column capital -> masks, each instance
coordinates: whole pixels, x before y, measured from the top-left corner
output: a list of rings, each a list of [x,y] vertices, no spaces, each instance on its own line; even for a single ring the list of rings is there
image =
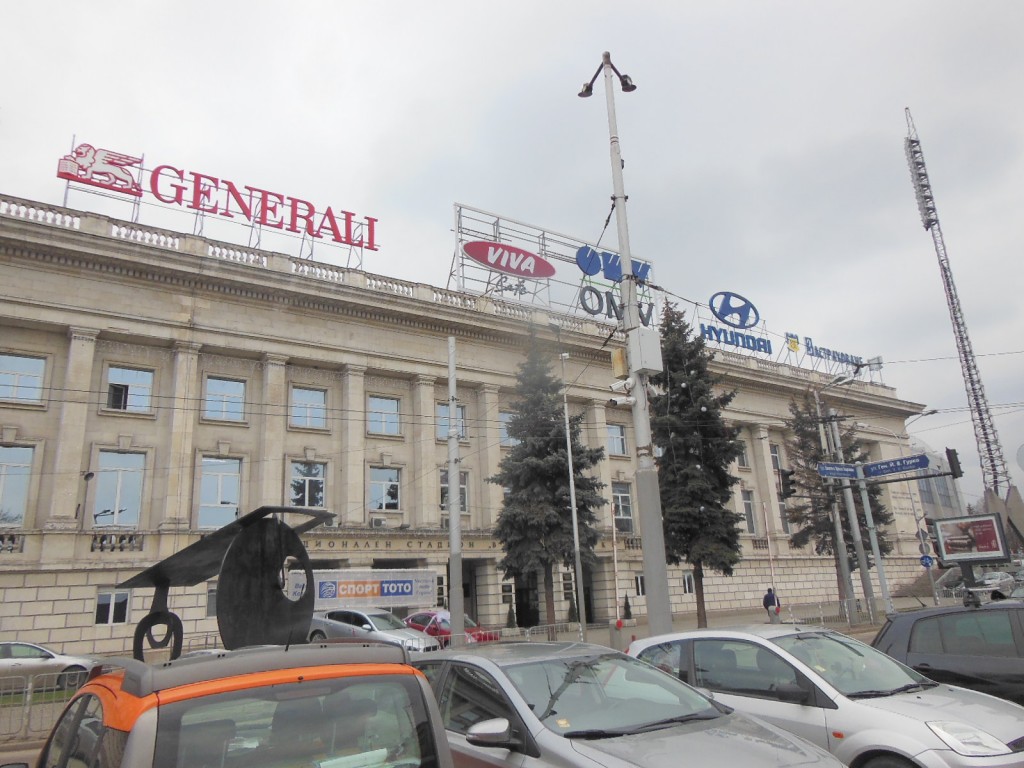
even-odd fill
[[[261,357],[262,362],[267,365],[276,365],[285,366],[290,358],[288,356],[272,353],[264,353]]]
[[[99,329],[88,328],[79,326],[71,326],[68,330],[68,336],[73,341],[82,341],[95,342],[99,334]]]
[[[188,354],[198,354],[200,351],[203,345],[200,343],[189,341],[175,341],[172,348],[175,353]]]
[[[417,386],[435,386],[438,380],[437,376],[424,374],[418,374],[414,377],[414,381]]]
[[[354,364],[347,364],[343,366],[345,374],[352,377],[364,377],[368,367]]]

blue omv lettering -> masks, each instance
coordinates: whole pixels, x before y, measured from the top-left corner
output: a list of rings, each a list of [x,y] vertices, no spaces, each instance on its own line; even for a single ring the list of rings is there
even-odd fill
[[[575,261],[584,275],[593,276],[600,274],[606,279],[613,282],[620,282],[623,276],[621,258],[619,254],[607,252],[599,252],[589,246],[582,246],[578,249]],[[632,274],[642,281],[647,281],[652,266],[648,263],[632,260]]]

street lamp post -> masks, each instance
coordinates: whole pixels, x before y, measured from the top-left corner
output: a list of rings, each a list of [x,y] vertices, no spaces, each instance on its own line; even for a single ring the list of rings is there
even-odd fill
[[[604,74],[609,133],[614,205],[620,258],[623,266],[622,273],[623,329],[626,335],[630,376],[634,384],[631,393],[635,400],[632,411],[637,460],[636,482],[638,514],[643,551],[643,570],[649,627],[651,635],[668,633],[673,628],[658,476],[653,453],[646,376],[661,371],[660,340],[657,332],[641,327],[637,288],[637,278],[633,271],[629,240],[623,176],[623,165],[618,135],[614,103],[613,75],[617,78],[623,91],[628,93],[637,89],[630,77],[619,73],[612,63],[608,52],[603,52],[602,62],[589,82],[584,85],[578,96],[589,98],[598,75]]]
[[[938,409],[929,409],[909,420],[905,425],[905,432],[901,435],[890,429],[877,425],[857,424],[858,427],[865,426],[881,430],[891,435],[896,442],[900,458],[905,456],[902,440],[909,440],[909,425],[918,419],[938,413]],[[917,534],[916,538],[922,555],[927,555],[928,551],[926,547],[926,537],[922,535],[924,531],[922,517],[918,513],[913,488],[909,492],[913,518],[914,517]],[[934,605],[940,605],[932,568],[927,568],[933,599]],[[880,555],[876,551],[875,556],[880,560]],[[873,547],[877,546],[873,540]],[[891,597],[889,602],[891,611]]]
[[[561,375],[569,482],[572,527],[574,550],[575,582],[575,592],[577,612],[580,628],[580,638],[582,642],[587,642],[587,616],[583,592],[583,573],[579,534],[578,517],[573,461],[572,444],[565,372],[565,361],[569,356],[567,352],[561,352],[561,346],[560,325],[552,321],[551,326],[554,329],[559,342],[559,356],[561,363]]]
[[[847,558],[845,540],[838,502],[833,499],[831,516],[834,528],[834,546],[837,563],[846,596],[845,607],[847,617],[852,617],[852,608],[856,604],[853,592],[851,575]],[[824,456],[831,456],[829,440],[825,429],[818,389],[814,389],[813,392],[821,446]],[[852,378],[845,381],[840,377],[823,387],[821,391],[837,385],[848,383]]]

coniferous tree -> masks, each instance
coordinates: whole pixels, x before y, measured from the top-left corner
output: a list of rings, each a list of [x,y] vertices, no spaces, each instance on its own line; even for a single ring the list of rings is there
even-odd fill
[[[835,542],[835,526],[831,516],[834,500],[839,506],[848,568],[852,574],[859,567],[851,533],[850,523],[840,485],[828,485],[817,472],[818,462],[836,462],[834,455],[826,456],[823,450],[816,407],[811,393],[807,393],[800,404],[795,400],[790,403],[790,418],[785,422],[789,437],[786,442],[788,459],[794,472],[793,481],[798,495],[786,500],[786,514],[790,527],[790,542],[799,548],[811,544],[816,554],[837,557]],[[893,523],[893,515],[881,502],[881,486],[868,484],[868,496],[880,552],[883,557],[893,550],[884,529]],[[870,461],[852,426],[846,427],[847,420],[839,416],[843,463],[853,464]],[[868,530],[859,492],[855,487],[853,494],[857,516],[869,566],[873,563]],[[849,597],[841,578],[837,560],[837,580],[841,600]]]
[[[661,322],[663,372],[650,379],[660,393],[651,397],[651,424],[655,443],[662,451],[657,460],[668,563],[677,564],[685,559],[692,566],[699,628],[708,626],[703,587],[704,570],[709,569],[725,575],[732,575],[733,566],[742,558],[738,526],[742,518],[729,507],[732,485],[738,480],[729,474],[729,467],[743,449],[736,439],[737,430],[726,425],[721,412],[733,399],[735,392],[716,393],[713,387],[721,381],[707,367],[713,356],[699,335],[694,335],[682,312],[669,302],[664,311]]]
[[[547,625],[556,623],[554,600],[554,568],[559,564],[571,567],[575,563],[568,464],[561,382],[551,374],[549,356],[533,336],[526,357],[517,373],[516,399],[512,404],[514,414],[507,423],[507,432],[516,442],[501,459],[498,473],[488,481],[501,485],[506,491],[495,529],[495,536],[501,543],[505,554],[499,565],[507,578],[524,579],[539,570],[543,575]],[[594,561],[596,509],[607,502],[599,493],[604,484],[587,473],[604,457],[604,448],[587,448],[580,439],[583,418],[582,414],[569,418],[581,560],[592,565]]]

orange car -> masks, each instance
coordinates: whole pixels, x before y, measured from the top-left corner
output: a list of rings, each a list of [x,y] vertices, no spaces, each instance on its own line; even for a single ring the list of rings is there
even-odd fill
[[[331,768],[452,768],[451,756],[435,700],[422,673],[409,666],[405,650],[394,646],[365,644],[321,644],[286,647],[257,647],[151,665],[131,659],[110,660],[78,690],[58,719],[39,757],[38,768]]]

